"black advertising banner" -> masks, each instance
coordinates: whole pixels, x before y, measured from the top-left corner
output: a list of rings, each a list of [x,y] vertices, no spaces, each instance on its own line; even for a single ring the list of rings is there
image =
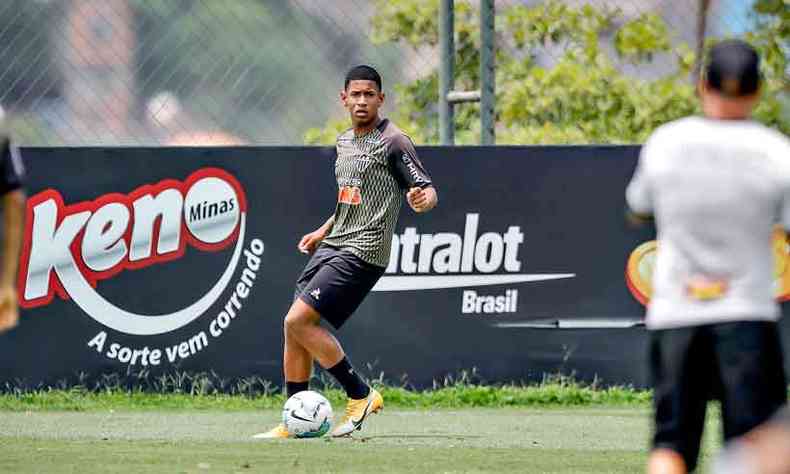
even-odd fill
[[[295,249],[300,237],[320,225],[333,211],[337,197],[331,148],[27,149],[24,154],[30,174],[26,229],[18,282],[23,312],[19,327],[0,336],[0,383],[36,385],[112,373],[213,372],[226,379],[255,376],[281,381],[282,321],[293,296],[293,285],[307,258]],[[574,373],[581,378],[646,386],[647,333],[641,325],[655,245],[651,229],[632,230],[623,222],[624,189],[635,165],[638,147],[428,147],[417,150],[439,189],[440,205],[429,214],[417,215],[404,205],[392,245],[390,263],[384,276],[338,336],[354,362],[370,374],[423,387],[442,377],[474,368],[488,382],[535,380],[547,373]],[[790,285],[785,238],[777,234],[777,295],[785,300]]]

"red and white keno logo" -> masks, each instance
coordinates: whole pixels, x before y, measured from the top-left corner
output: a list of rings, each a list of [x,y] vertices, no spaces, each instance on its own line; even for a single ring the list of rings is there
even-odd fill
[[[232,277],[242,253],[247,207],[245,194],[238,180],[226,171],[216,168],[202,168],[183,181],[170,179],[142,186],[127,194],[113,193],[103,195],[93,200],[67,205],[58,191],[49,189],[33,196],[28,200],[25,232],[21,258],[18,286],[21,306],[29,308],[50,304],[56,292],[62,299],[70,299],[91,317],[108,327],[124,333],[142,335],[162,334],[184,326],[204,313],[221,295]],[[187,245],[206,251],[216,251],[226,248],[234,242],[236,246],[227,267],[211,289],[192,304],[172,313],[153,315],[140,314],[125,310],[108,301],[95,290],[98,281],[110,278],[126,269],[139,269],[153,264],[175,260],[183,256]]]

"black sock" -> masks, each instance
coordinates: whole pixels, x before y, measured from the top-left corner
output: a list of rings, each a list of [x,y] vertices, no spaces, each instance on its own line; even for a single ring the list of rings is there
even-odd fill
[[[345,356],[339,363],[327,370],[340,384],[346,392],[349,398],[357,400],[366,398],[371,390],[368,386],[354,370]]]
[[[292,382],[286,381],[286,394],[288,399],[293,395],[299,392],[304,391],[309,389],[309,382],[305,381],[306,382]]]

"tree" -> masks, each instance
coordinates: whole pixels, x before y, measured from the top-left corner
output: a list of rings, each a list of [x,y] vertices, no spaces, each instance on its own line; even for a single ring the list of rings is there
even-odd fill
[[[698,107],[691,75],[696,55],[686,44],[673,45],[670,29],[660,17],[649,12],[627,22],[620,10],[590,6],[569,6],[557,0],[550,0],[536,6],[513,4],[497,11],[497,142],[515,144],[607,143],[641,143],[658,125],[697,111]],[[759,28],[746,36],[763,54],[766,83],[764,99],[756,112],[758,120],[790,133],[790,121],[781,114],[781,92],[786,83],[788,24],[783,0],[759,0],[755,6]],[[378,0],[378,12],[373,29],[375,42],[400,42],[411,48],[437,44],[439,0],[405,0],[397,2]],[[397,99],[391,115],[418,143],[436,143],[438,139],[438,72],[434,70],[420,79],[394,87]],[[478,12],[470,1],[456,0],[456,89],[479,89],[479,48]],[[477,105],[456,106],[456,141],[460,144],[473,144],[479,141],[479,114]],[[333,143],[337,131],[345,127],[347,120],[333,120],[322,129],[311,129],[305,136],[306,143]],[[675,68],[658,77],[641,77],[623,71],[648,67],[658,57],[674,59]],[[546,62],[547,53],[554,55]]]

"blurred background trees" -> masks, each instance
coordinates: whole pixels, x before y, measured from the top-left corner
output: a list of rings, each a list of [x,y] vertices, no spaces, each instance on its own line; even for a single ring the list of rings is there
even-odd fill
[[[154,145],[179,143],[328,144],[349,123],[337,99],[346,69],[364,62],[376,66],[384,77],[388,101],[384,111],[423,145],[438,142],[438,0],[290,0],[286,1],[246,0],[211,1],[185,0],[8,0],[0,3],[0,102],[7,115],[6,124],[25,145]],[[497,0],[497,144],[639,143],[659,124],[696,111],[693,79],[696,23],[700,3],[709,3],[707,39],[733,35],[747,38],[760,48],[765,60],[766,94],[756,116],[762,121],[790,133],[790,100],[787,86],[790,16],[785,0]],[[476,0],[455,0],[456,90],[479,89],[479,18]],[[456,143],[475,144],[480,134],[477,104],[456,105]]]
[[[656,13],[646,12],[629,19],[617,8],[552,0],[535,5],[517,4],[497,8],[497,144],[640,143],[658,126],[668,121],[697,112],[693,71],[696,56],[690,46],[676,37],[671,26]],[[764,59],[765,93],[756,115],[760,121],[790,133],[790,120],[781,103],[786,100],[790,20],[790,10],[782,0],[760,0],[753,6],[754,30],[742,35],[759,49]],[[411,48],[438,44],[438,1],[407,0],[396,2],[380,0],[374,38],[375,42],[397,42]],[[396,86],[397,103],[390,107],[390,116],[419,143],[436,143],[438,139],[438,72],[436,68],[418,80]],[[479,90],[479,16],[472,2],[455,0],[456,90]],[[456,105],[455,124],[456,144],[476,144],[480,138],[478,104]],[[307,132],[306,141],[310,143],[330,143],[347,121],[339,120]],[[659,56],[664,67],[655,67]]]

